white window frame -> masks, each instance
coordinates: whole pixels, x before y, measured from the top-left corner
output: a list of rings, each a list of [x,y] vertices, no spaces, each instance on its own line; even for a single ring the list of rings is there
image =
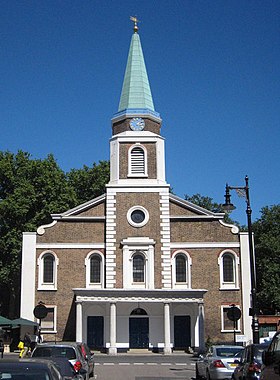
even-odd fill
[[[224,309],[228,309],[232,307],[232,304],[227,304],[229,305],[222,305],[221,308],[221,332],[225,332],[226,333],[230,332],[234,332],[233,323],[233,321],[231,321],[232,323],[232,329],[225,329],[224,316]],[[241,318],[237,321],[237,325],[235,331],[237,332],[241,332],[240,324]],[[240,305],[234,305],[239,308],[240,308]]]
[[[104,288],[104,256],[102,252],[97,250],[96,250],[89,252],[85,259],[86,273],[86,287],[89,288],[95,288],[97,289]],[[100,258],[100,282],[98,283],[91,283],[90,280],[90,260],[92,256],[97,255],[98,255]]]
[[[143,207],[138,205],[129,209],[127,213],[127,219],[130,225],[134,226],[132,227],[138,227],[136,228],[142,227],[148,223],[149,219],[149,214],[147,210]],[[131,218],[131,214],[136,210],[140,210],[144,213],[145,217],[142,223],[135,223]]]
[[[45,250],[47,251],[42,252],[38,258],[37,260],[38,272],[38,290],[57,290],[57,276],[58,270],[59,260],[55,252],[54,252],[50,250]],[[53,282],[51,283],[45,283],[43,282],[44,270],[44,256],[47,254],[51,254],[54,258],[53,278]]]
[[[56,334],[57,332],[57,306],[55,305],[43,305],[47,308],[51,308],[54,309],[53,318],[53,330],[50,330],[46,328],[44,328],[44,319],[41,320],[41,333]],[[39,323],[39,320],[36,321]]]
[[[139,238],[135,237],[133,238],[127,238],[122,241],[123,247],[123,289],[154,289],[154,249],[155,241],[146,237]],[[133,257],[137,250],[144,256],[145,263],[144,274],[144,283],[133,282]]]
[[[128,176],[131,177],[138,177],[145,178],[148,176],[147,171],[147,151],[146,147],[140,144],[141,143],[136,143],[129,148],[128,155]],[[143,158],[144,162],[143,167],[144,173],[133,173],[132,170],[132,151],[134,148],[138,148],[142,149],[143,153]]]
[[[218,262],[220,275],[220,290],[236,289],[237,291],[239,288],[239,258],[235,251],[227,249],[221,252],[218,258]],[[223,258],[225,254],[228,254],[232,255],[233,259],[234,269],[233,267],[234,275],[234,281],[232,282],[226,282],[224,281],[223,268]]]
[[[175,250],[177,251],[173,252],[171,263],[172,267],[172,287],[175,288],[187,289],[191,289],[191,271],[192,261],[191,257],[187,251],[183,250]],[[176,256],[180,254],[181,254],[185,256],[186,260],[186,282],[177,282],[176,279]]]

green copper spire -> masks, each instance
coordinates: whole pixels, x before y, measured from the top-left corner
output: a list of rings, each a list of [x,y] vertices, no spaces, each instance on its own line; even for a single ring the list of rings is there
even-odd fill
[[[119,105],[118,112],[130,109],[131,110],[144,109],[154,111],[154,106],[146,69],[140,38],[137,32],[138,31],[137,20],[136,18],[131,18],[134,23],[134,33],[132,37],[129,52],[120,101]]]

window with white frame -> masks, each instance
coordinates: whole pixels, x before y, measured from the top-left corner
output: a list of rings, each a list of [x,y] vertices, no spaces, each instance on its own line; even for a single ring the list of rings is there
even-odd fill
[[[136,252],[133,256],[132,260],[133,264],[133,282],[136,283],[144,283],[145,281],[145,260],[144,256],[141,252],[137,251]]]
[[[104,261],[104,257],[102,253],[98,251],[93,251],[88,254],[85,260],[86,272],[86,287],[104,288],[103,287],[103,276],[104,274],[103,269]]]
[[[131,226],[139,228],[145,226],[149,220],[149,214],[148,212],[144,207],[140,206],[134,206],[128,210],[127,215],[127,219]]]
[[[173,287],[184,288],[191,288],[190,273],[191,275],[191,258],[189,254],[185,251],[180,251],[173,252],[172,261],[172,279]]]
[[[56,328],[57,311],[57,307],[52,305],[45,305],[46,308],[48,313],[47,313],[46,317],[41,320],[41,332],[44,333],[56,333],[57,331],[56,332],[57,326]]]
[[[221,308],[221,331],[224,332],[233,332],[234,330],[239,331],[240,331],[240,318],[239,320],[235,322],[229,319],[228,316],[228,312],[232,307],[232,305],[222,305]],[[234,306],[238,307],[240,306],[236,305]]]
[[[38,269],[38,289],[41,290],[57,290],[57,269],[59,262],[59,261],[55,253],[50,251],[47,251],[42,253],[39,257],[37,261]]]
[[[239,258],[235,252],[233,251],[228,251],[228,250],[221,253],[218,259],[218,263],[220,268],[220,288],[223,289],[235,289],[239,287],[238,274]]]
[[[130,176],[139,177],[143,177],[147,176],[147,155],[146,148],[140,145],[141,144],[136,144],[129,149],[129,171],[128,175]]]
[[[154,249],[155,241],[146,237],[130,237],[121,241],[122,246],[123,244],[123,285],[124,289],[154,289]]]

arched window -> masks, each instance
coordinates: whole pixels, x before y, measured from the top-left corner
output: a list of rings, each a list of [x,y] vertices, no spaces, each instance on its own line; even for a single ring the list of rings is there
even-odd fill
[[[132,146],[129,151],[129,171],[128,175],[131,176],[138,177],[142,177],[147,175],[147,157],[146,159],[147,153],[145,147],[141,146],[139,144]]]
[[[177,256],[176,254],[175,264],[176,262],[176,281],[177,283],[180,282],[186,283],[187,279],[187,275],[186,256],[182,254],[178,254]]]
[[[175,251],[172,256],[172,286],[175,288],[191,288],[191,269],[192,261],[190,255],[185,251],[180,251],[182,250],[178,251]]]
[[[131,237],[122,240],[121,243],[123,246],[123,289],[154,289],[154,273],[155,269],[154,262],[154,250],[155,240],[145,237]]]
[[[101,259],[99,255],[92,255],[90,259],[90,282],[93,283],[100,283],[101,281]]]
[[[49,253],[48,253],[44,255],[43,260],[43,283],[53,284],[54,282],[54,266],[55,260],[53,255]]]
[[[228,253],[227,253],[223,255],[223,281],[224,283],[229,282],[231,283],[234,282],[235,273],[234,268],[234,259],[232,255]]]
[[[144,282],[145,264],[144,258],[143,255],[139,254],[135,254],[133,257],[133,282],[137,282],[137,283],[141,282],[142,283]]]
[[[220,288],[223,289],[234,289],[238,288],[239,284],[238,283],[238,270],[239,258],[237,254],[233,251],[225,251],[220,254],[220,255],[218,259],[218,263],[220,267]]]
[[[86,276],[86,287],[101,288],[103,288],[104,284],[104,256],[102,252],[95,250],[97,251],[92,251],[88,253],[87,257],[85,258]]]
[[[49,252],[44,252],[39,256],[37,261],[38,269],[38,289],[41,290],[56,290],[57,288],[57,269],[59,262],[58,258],[54,252],[53,252],[47,251]]]

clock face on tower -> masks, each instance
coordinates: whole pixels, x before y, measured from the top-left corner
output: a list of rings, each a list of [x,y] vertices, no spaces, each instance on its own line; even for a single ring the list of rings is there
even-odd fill
[[[130,122],[129,124],[131,129],[132,130],[136,131],[140,131],[144,129],[145,125],[145,121],[141,118],[133,118]]]

